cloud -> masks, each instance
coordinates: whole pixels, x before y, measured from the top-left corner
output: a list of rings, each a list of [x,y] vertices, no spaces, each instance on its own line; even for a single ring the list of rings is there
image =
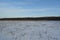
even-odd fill
[[[54,12],[55,11],[56,12],[60,10],[60,8],[36,8],[30,9],[20,8],[22,7],[18,8],[14,7],[13,8],[9,7],[5,8],[7,7],[2,7],[4,8],[0,8],[0,13],[35,13],[36,11],[36,13],[40,12],[38,13],[43,12]]]
[[[59,9],[60,10],[60,8],[39,8],[39,9],[34,8],[34,9],[24,9],[24,8],[0,8],[0,17],[21,17],[21,16],[24,17],[25,16],[26,17],[26,16],[37,16],[38,15],[39,16],[40,15],[41,16],[41,15],[51,15],[51,14],[54,15],[54,13],[57,13],[57,14],[60,13]],[[58,11],[59,11],[59,12]]]
[[[4,3],[0,2],[0,7],[4,7],[12,5],[9,3]]]
[[[17,8],[0,8],[0,12],[3,13],[26,13],[37,12],[42,12],[47,10],[49,9],[29,9]]]
[[[60,13],[59,9],[60,10],[60,8],[46,8],[44,7],[44,8],[41,7],[41,8],[36,5],[34,5],[34,2],[30,2],[34,0],[28,0],[24,2],[23,1],[20,2],[20,1],[16,2],[14,1],[14,2],[0,2],[0,18],[1,16],[5,15],[5,16],[9,16],[9,15],[12,16],[15,15],[16,16],[17,15],[18,16],[20,14],[20,17],[21,15],[25,15],[28,14],[28,15],[31,15],[32,14],[32,15],[39,15],[39,14],[45,15],[45,14],[50,14],[50,13],[53,14],[53,13]],[[37,0],[35,0],[36,2]],[[28,1],[30,1],[29,3]],[[33,8],[31,6],[33,6]],[[13,14],[13,15],[10,14]],[[35,8],[34,8],[35,7]],[[18,14],[18,15],[17,14]]]
[[[0,2],[0,13],[32,13],[32,12],[35,13],[35,12],[41,12],[41,11],[45,11],[49,9],[44,9],[45,8],[41,9],[41,8],[39,8],[37,9],[37,8],[35,8],[33,9],[31,8],[32,9],[28,8],[28,9],[24,8],[21,5],[25,6],[25,5],[34,4],[30,2]],[[19,5],[18,7],[17,5]],[[16,7],[17,6],[17,7]]]
[[[34,4],[31,2],[23,2],[17,1],[19,2],[0,2],[0,5],[5,5],[3,6],[8,5],[23,5]]]

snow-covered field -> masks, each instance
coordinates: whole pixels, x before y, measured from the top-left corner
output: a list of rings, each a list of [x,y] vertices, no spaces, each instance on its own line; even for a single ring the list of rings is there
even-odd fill
[[[60,40],[60,21],[0,21],[0,40]]]

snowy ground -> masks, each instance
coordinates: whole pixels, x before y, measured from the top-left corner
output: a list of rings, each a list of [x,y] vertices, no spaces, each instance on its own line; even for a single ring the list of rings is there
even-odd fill
[[[0,40],[60,40],[60,21],[0,21]]]

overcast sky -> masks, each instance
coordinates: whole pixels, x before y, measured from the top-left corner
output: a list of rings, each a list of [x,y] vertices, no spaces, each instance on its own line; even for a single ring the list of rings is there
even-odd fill
[[[60,16],[60,0],[0,0],[0,18],[9,17],[37,17],[40,16],[38,17],[43,16]]]

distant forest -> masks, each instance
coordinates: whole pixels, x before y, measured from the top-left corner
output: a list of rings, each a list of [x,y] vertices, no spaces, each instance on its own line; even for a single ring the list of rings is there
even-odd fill
[[[60,20],[60,16],[58,17],[30,17],[18,18],[0,18],[0,20]]]

